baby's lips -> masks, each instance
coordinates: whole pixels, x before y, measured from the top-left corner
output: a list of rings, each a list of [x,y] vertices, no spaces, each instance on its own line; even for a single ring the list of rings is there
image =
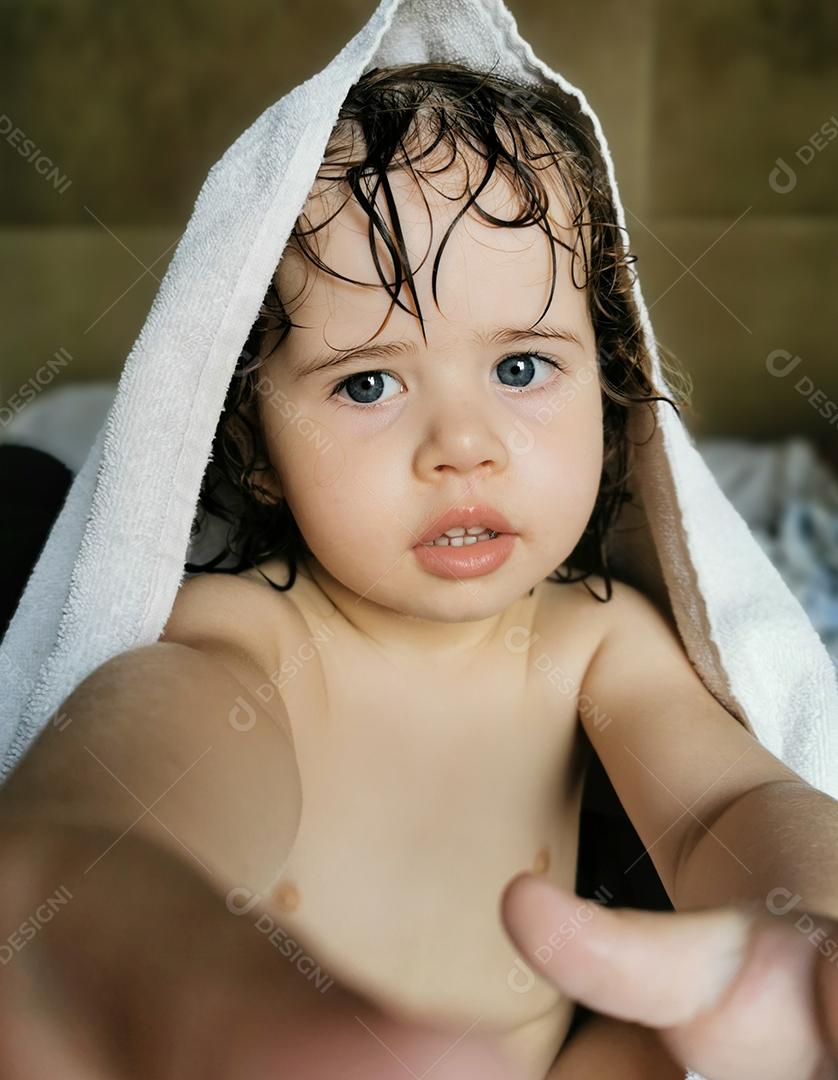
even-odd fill
[[[477,505],[471,504],[451,508],[433,521],[419,538],[418,543],[423,544],[435,539],[451,528],[461,527],[468,528],[481,525],[497,533],[511,534],[516,531],[503,513],[493,507],[485,504]]]

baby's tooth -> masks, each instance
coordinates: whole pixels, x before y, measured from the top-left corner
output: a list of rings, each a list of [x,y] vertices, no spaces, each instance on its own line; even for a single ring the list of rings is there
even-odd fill
[[[464,527],[455,527],[445,531],[447,532],[443,535],[446,535],[452,538],[455,537],[460,537],[464,535],[466,531]]]
[[[476,527],[472,527],[466,530],[468,535],[473,536],[477,536],[488,530],[481,526]]]
[[[458,530],[451,530],[437,539],[426,543],[426,546],[451,546],[455,547],[466,546],[479,542],[484,542],[492,537],[492,530],[481,528],[481,527],[469,529],[467,534],[465,529],[459,529],[459,535],[451,536],[449,534]]]

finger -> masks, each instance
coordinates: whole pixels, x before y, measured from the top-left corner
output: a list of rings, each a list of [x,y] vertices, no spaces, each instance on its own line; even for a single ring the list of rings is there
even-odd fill
[[[745,906],[692,912],[651,912],[601,907],[529,874],[512,880],[504,894],[502,908],[509,933],[542,973],[567,993],[595,1010],[656,1028],[663,1043],[680,1062],[717,1080],[785,1080],[789,1077],[810,1077],[826,1055],[816,1016],[813,988],[816,952],[802,935],[782,920]]]
[[[816,980],[816,990],[818,1002],[818,1019],[821,1025],[825,1044],[836,1065],[835,1070],[835,1080],[838,1080],[838,921],[833,920],[827,934],[828,948],[819,952]]]
[[[577,1001],[593,1009],[629,1021],[660,1027],[685,1022],[712,1004],[740,967],[748,938],[749,920],[734,910],[679,913],[676,921],[667,913],[605,908],[597,903],[584,900],[538,876],[527,874],[514,878],[502,896],[502,916],[513,941],[537,964],[535,968]]]

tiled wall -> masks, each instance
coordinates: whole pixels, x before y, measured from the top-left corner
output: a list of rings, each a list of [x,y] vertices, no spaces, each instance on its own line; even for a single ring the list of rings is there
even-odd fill
[[[834,0],[704,0],[697,6],[671,0],[508,0],[521,30],[538,55],[583,88],[600,117],[612,150],[641,281],[658,339],[693,378],[694,410],[686,419],[696,433],[775,438],[802,432],[822,443],[838,441],[838,320],[835,315],[838,274],[838,8]],[[141,327],[207,171],[241,130],[275,99],[322,67],[371,15],[376,0],[261,0],[139,5],[122,0],[29,0],[5,7],[6,27],[0,46],[5,88],[0,108],[0,254],[3,270],[0,328],[0,403],[6,404],[31,380],[116,378]]]

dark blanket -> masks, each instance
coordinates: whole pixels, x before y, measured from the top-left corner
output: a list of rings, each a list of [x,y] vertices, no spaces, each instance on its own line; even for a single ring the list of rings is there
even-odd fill
[[[63,503],[73,478],[72,472],[60,461],[48,453],[28,447],[8,443],[0,445],[0,569],[0,638],[4,635],[31,572]]]

